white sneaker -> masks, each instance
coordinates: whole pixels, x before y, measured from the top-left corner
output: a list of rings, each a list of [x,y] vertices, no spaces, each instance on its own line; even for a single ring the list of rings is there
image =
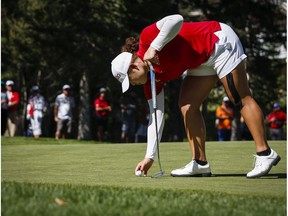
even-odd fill
[[[268,174],[268,173],[274,164],[275,167],[281,159],[281,158],[272,148],[271,150],[271,154],[267,156],[263,156],[253,155],[255,156],[254,169],[247,174],[247,178],[255,178],[263,176]]]
[[[211,171],[209,163],[203,166],[198,164],[195,160],[192,160],[191,162],[184,167],[171,171],[171,176],[178,177],[193,177],[191,176],[200,177],[210,177],[211,175]]]

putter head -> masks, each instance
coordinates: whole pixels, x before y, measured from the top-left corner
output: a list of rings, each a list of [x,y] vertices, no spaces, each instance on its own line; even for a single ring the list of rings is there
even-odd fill
[[[164,171],[160,171],[160,172],[155,174],[150,177],[152,178],[158,178],[164,175],[166,173]]]

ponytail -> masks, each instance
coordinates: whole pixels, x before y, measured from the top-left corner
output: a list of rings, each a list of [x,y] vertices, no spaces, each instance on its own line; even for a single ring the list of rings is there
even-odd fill
[[[122,46],[121,51],[122,52],[129,52],[133,54],[138,51],[139,47],[138,39],[137,41],[134,37],[130,37],[125,40],[125,44]]]

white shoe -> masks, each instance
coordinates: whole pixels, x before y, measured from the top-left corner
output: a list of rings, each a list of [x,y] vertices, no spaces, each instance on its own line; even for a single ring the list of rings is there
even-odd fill
[[[191,161],[191,162],[184,167],[171,171],[171,176],[178,177],[187,177],[191,176],[200,177],[210,177],[211,175],[211,171],[209,163],[208,163],[205,165],[200,165],[194,160]]]
[[[255,178],[263,176],[268,174],[268,173],[274,164],[275,167],[281,159],[281,158],[272,148],[271,151],[270,155],[266,156],[262,156],[254,155],[255,156],[254,169],[247,174],[247,178]]]

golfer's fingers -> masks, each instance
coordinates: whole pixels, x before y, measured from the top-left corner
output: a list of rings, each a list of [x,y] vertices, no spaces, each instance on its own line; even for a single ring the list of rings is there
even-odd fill
[[[141,167],[142,167],[140,162],[136,167],[135,170],[135,172],[139,170],[142,172]]]
[[[140,170],[144,175],[144,176],[148,176],[147,175],[149,169],[149,165],[148,167],[147,164],[146,165],[144,161],[143,163]]]
[[[149,61],[153,62],[155,55],[153,53],[149,52],[149,49],[144,55],[143,60],[145,61]]]
[[[149,69],[154,71],[154,69],[153,64],[149,61],[145,61],[146,66],[150,67],[149,68]]]

